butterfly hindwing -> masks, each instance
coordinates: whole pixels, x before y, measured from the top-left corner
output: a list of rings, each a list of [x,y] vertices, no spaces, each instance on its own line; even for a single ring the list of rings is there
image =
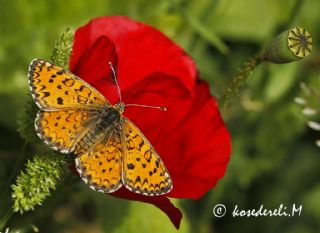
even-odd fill
[[[29,84],[31,93],[38,107],[44,110],[70,109],[81,108],[91,109],[95,107],[102,107],[110,104],[106,98],[92,87],[71,73],[47,61],[39,59],[34,59],[31,63],[29,69]]]
[[[123,116],[122,121],[122,125],[123,155],[123,167],[122,176],[123,184],[130,190],[134,192],[150,196],[164,194],[170,192],[172,188],[172,181],[168,172],[164,164],[155,150],[139,129],[129,120]]]
[[[50,111],[44,111],[40,110],[37,115],[35,122],[35,127],[38,135],[43,141],[54,149],[59,151],[63,153],[68,153],[72,152],[76,144],[82,137],[95,123],[97,115],[94,111],[91,112],[83,110],[72,110]]]
[[[122,185],[121,181],[122,161],[122,149],[120,135],[119,131],[116,130],[106,131],[111,133],[102,134],[100,138],[93,139],[96,140],[88,151],[84,152],[80,147],[76,149],[77,156],[76,161],[76,166],[77,170],[84,181],[93,189],[100,192],[109,193],[113,192],[119,189]]]

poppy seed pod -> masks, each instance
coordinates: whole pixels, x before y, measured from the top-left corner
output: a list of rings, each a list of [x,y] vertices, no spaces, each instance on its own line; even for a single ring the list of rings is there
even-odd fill
[[[277,64],[288,63],[299,60],[307,56],[311,53],[312,49],[312,39],[310,33],[303,28],[299,27],[295,27],[295,28],[285,31],[280,34],[274,38],[270,44],[265,49],[261,56],[261,61],[269,61]]]

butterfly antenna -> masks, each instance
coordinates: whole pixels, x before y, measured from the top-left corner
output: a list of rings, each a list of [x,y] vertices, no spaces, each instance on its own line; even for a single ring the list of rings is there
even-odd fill
[[[167,108],[162,106],[154,106],[139,104],[126,104],[125,107],[130,106],[135,106],[149,108],[158,109],[162,111],[167,111]]]
[[[113,74],[116,85],[118,90],[120,101],[121,102],[122,102],[122,98],[119,84],[118,84],[116,72],[112,63],[109,61],[108,63],[111,70]]]

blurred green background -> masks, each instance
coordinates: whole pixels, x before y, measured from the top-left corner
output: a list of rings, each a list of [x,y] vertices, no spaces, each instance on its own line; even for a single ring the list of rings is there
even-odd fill
[[[181,208],[184,214],[180,232],[189,233],[260,232],[264,233],[275,232],[302,233],[318,232],[320,228],[320,184],[319,180],[320,150],[314,142],[320,135],[306,126],[307,119],[301,112],[301,107],[294,103],[294,97],[304,95],[299,84],[303,82],[320,92],[320,55],[318,47],[320,40],[320,0],[266,0],[262,1],[250,0],[157,0],[153,1],[143,0],[114,1],[108,0],[77,1],[39,0],[0,0],[0,197],[0,217],[11,206],[9,186],[27,161],[34,153],[33,145],[28,145],[23,157],[18,155],[24,142],[17,130],[17,121],[19,112],[26,102],[28,90],[27,71],[30,61],[36,57],[49,59],[54,42],[67,27],[76,28],[84,24],[94,17],[105,15],[125,15],[154,26],[162,31],[180,45],[195,59],[202,78],[210,83],[212,93],[217,96],[221,96],[227,84],[246,60],[261,51],[267,42],[282,31],[295,26],[302,26],[311,33],[314,42],[313,53],[302,61],[281,65],[265,63],[259,66],[240,93],[223,113],[224,118],[232,135],[233,153],[225,176],[216,187],[199,200],[174,200],[175,204]],[[62,185],[44,203],[33,212],[13,215],[8,224],[13,232],[33,232],[36,226],[41,232],[91,232],[95,233],[106,232],[118,233],[145,232],[177,232],[165,214],[151,205],[112,198],[92,191],[80,181],[72,185]],[[290,218],[285,217],[233,218],[231,212],[236,204],[241,209],[259,208],[261,204],[270,209],[278,208],[281,203],[291,208],[292,204],[303,205],[302,215]],[[223,218],[217,218],[212,215],[212,207],[221,202],[230,210]],[[315,103],[319,107],[319,94]]]

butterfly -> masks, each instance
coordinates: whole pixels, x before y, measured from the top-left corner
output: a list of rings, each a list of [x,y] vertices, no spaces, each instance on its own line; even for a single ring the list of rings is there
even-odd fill
[[[32,97],[40,109],[35,120],[35,128],[38,136],[49,146],[62,153],[74,153],[76,169],[85,183],[89,185],[91,189],[105,193],[113,193],[123,185],[132,192],[149,196],[160,195],[170,192],[173,186],[171,177],[160,157],[151,144],[139,129],[127,118],[122,115],[126,105],[121,100],[121,94],[114,69],[111,63],[110,64],[120,96],[120,102],[112,106],[104,96],[87,83],[72,73],[60,67],[42,59],[34,59],[31,63],[29,69],[29,85]]]

